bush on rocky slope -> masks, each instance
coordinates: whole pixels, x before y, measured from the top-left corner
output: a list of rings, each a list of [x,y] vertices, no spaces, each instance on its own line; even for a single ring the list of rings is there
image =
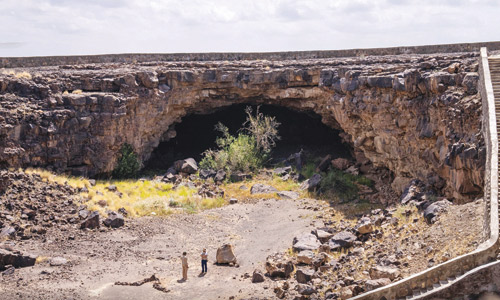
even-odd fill
[[[305,163],[300,173],[304,178],[310,178],[316,173],[320,174],[320,179],[319,186],[315,188],[316,196],[318,194],[324,198],[338,198],[339,200],[346,201],[354,200],[359,194],[360,186],[364,186],[369,188],[373,188],[374,182],[370,179],[361,175],[356,175],[334,168],[329,168],[328,170],[321,172],[317,172],[318,164],[320,160],[316,158]]]
[[[118,161],[118,163],[113,172],[113,176],[116,178],[128,178],[136,176],[140,168],[140,163],[138,159],[137,155],[134,151],[131,145],[127,144],[123,144],[120,151],[121,155]]]

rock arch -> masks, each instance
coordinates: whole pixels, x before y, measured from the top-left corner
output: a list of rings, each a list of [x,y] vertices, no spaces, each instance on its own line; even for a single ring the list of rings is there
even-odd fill
[[[388,167],[396,176],[392,187],[398,191],[412,178],[421,178],[445,195],[458,199],[469,199],[481,194],[483,183],[484,161],[484,144],[480,129],[480,97],[477,93],[477,53],[459,53],[453,54],[407,55],[277,61],[256,60],[252,61],[117,63],[34,68],[30,71],[37,74],[30,79],[6,74],[0,75],[0,93],[2,101],[0,112],[0,163],[9,166],[38,166],[75,174],[91,176],[111,171],[114,167],[122,143],[130,143],[144,162],[168,133],[168,128],[189,114],[206,112],[222,107],[240,103],[277,105],[300,111],[311,111],[321,116],[322,122],[332,127],[341,129],[352,138],[350,142],[357,151],[364,154],[374,165]]]

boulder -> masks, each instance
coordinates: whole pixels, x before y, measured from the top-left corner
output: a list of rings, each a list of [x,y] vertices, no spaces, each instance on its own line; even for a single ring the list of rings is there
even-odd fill
[[[264,282],[265,280],[264,274],[259,270],[254,270],[252,277],[252,283],[257,283]]]
[[[421,197],[424,190],[425,186],[423,182],[417,179],[414,179],[407,185],[402,194],[400,197],[400,200],[401,204],[405,205],[409,203],[411,201],[419,201]]]
[[[174,162],[174,167],[177,172],[182,173],[189,174],[193,174],[197,172],[198,170],[198,166],[196,162],[193,158],[186,158],[188,159],[180,160]]]
[[[325,295],[325,300],[334,299],[339,299],[339,297],[340,297],[338,293],[332,292],[326,292]]]
[[[206,182],[205,181],[198,189],[198,195],[202,196],[204,198],[212,198],[223,197],[224,195],[224,191],[218,186],[217,185]],[[230,199],[230,204],[235,204],[231,202],[231,200]]]
[[[221,182],[225,180],[226,179],[226,175],[227,175],[225,171],[223,170],[218,170],[216,173],[215,177],[214,175],[214,181],[219,182]]]
[[[183,182],[179,184],[176,188],[184,186],[190,189],[196,189],[196,185],[191,181],[186,181],[188,182]]]
[[[301,251],[297,256],[297,260],[299,264],[304,264],[308,265],[312,264],[313,260],[315,256],[313,252],[309,250],[304,250],[306,251]]]
[[[369,272],[371,279],[376,279],[387,278],[391,280],[392,281],[398,277],[400,276],[400,272],[397,268],[390,266],[375,266],[370,269]]]
[[[436,217],[440,214],[447,211],[449,207],[451,204],[451,202],[445,199],[433,203],[428,206],[425,210],[424,213],[424,217],[428,223],[434,223]]]
[[[282,182],[283,181],[287,181],[291,179],[289,178],[293,178],[289,175],[291,174],[287,174],[281,177]]]
[[[229,200],[229,204],[234,204],[238,203],[238,199],[232,198]]]
[[[297,269],[296,273],[295,274],[297,282],[302,283],[307,283],[310,281],[311,281],[313,274],[314,276],[315,271],[312,269]]]
[[[178,180],[179,180],[178,176],[180,175],[176,175],[169,173],[167,173],[162,179],[163,182],[174,183]]]
[[[294,238],[293,247],[293,249],[297,251],[310,250],[317,250],[321,245],[320,241],[318,239],[315,235],[311,233],[308,233]]]
[[[319,240],[323,243],[327,242],[333,235],[333,234],[326,230],[322,229],[316,229],[315,233]]]
[[[298,293],[304,296],[309,296],[315,293],[317,293],[316,289],[312,286],[305,284],[300,284],[296,287]]]
[[[331,163],[334,168],[341,170],[346,170],[348,167],[349,169],[350,161],[344,158],[339,158],[332,160]]]
[[[254,184],[251,188],[250,190],[251,194],[266,194],[278,192],[279,191],[275,188],[269,185],[261,184]]]
[[[281,191],[277,193],[277,196],[282,199],[290,200],[294,200],[298,199],[300,195],[298,192],[290,191]]]
[[[367,234],[373,232],[373,226],[371,221],[370,218],[364,217],[365,218],[361,218],[360,221],[359,220],[356,230],[361,234]]]
[[[4,266],[11,265],[16,268],[18,268],[32,266],[35,264],[37,256],[28,254],[24,254],[18,251],[9,250],[0,248],[0,266]]]
[[[381,279],[377,279],[367,280],[365,283],[365,287],[366,291],[370,291],[387,285],[391,283],[391,280],[388,278],[379,278]]]
[[[333,250],[339,248],[344,248],[351,247],[357,238],[355,235],[349,232],[345,231],[336,234],[330,239],[329,244],[330,249]]]
[[[80,219],[85,219],[89,216],[90,212],[88,210],[84,209],[85,210],[80,210],[78,213]]]
[[[293,272],[295,268],[293,262],[289,261],[285,261],[269,257],[266,261],[266,271],[269,276],[273,278],[279,277],[280,278],[289,278],[290,276]]]
[[[16,233],[16,229],[14,227],[8,226],[4,226],[0,231],[0,237],[8,237],[12,238],[15,237]]]
[[[215,170],[211,169],[201,169],[199,172],[199,177],[202,179],[206,180],[206,179],[215,177],[217,173]]]
[[[352,289],[348,287],[342,287],[340,291],[340,299],[348,299],[354,297]]]
[[[216,254],[216,262],[219,264],[236,264],[237,260],[234,254],[232,245],[228,244],[224,244],[224,245],[218,248]]]
[[[275,293],[277,298],[280,299],[284,299],[286,295],[286,292],[283,288],[279,287],[275,287],[274,289],[274,293]]]
[[[322,178],[321,175],[316,173],[311,176],[312,177],[308,179],[303,182],[300,187],[303,190],[314,190],[320,183]]]
[[[106,187],[107,190],[112,192],[116,192],[117,190],[117,189],[116,185],[110,185]]]
[[[280,176],[280,177],[291,173],[292,169],[290,166],[285,166],[287,167],[280,167],[273,170],[273,173],[278,176]]]
[[[243,181],[249,179],[251,179],[252,176],[249,174],[244,173],[240,172],[235,172],[237,173],[232,173],[230,176],[230,180],[233,182],[238,182]]]
[[[88,229],[93,229],[98,228],[100,227],[99,220],[99,213],[98,211],[94,211],[80,224],[80,228],[83,229],[87,228]]]
[[[119,213],[126,217],[127,215],[128,217],[128,211],[123,207],[122,207],[118,209],[118,213]]]
[[[468,72],[464,77],[462,82],[462,86],[466,88],[467,92],[467,94],[472,95],[477,93],[477,91],[479,76],[476,72]]]
[[[124,218],[122,214],[114,212],[110,212],[108,215],[108,219],[107,217],[103,222],[104,225],[108,227],[115,228],[116,228],[120,227],[124,225]]]
[[[312,262],[312,264],[315,268],[316,270],[325,264],[330,258],[331,260],[331,256],[323,252],[321,252],[316,255],[315,256]],[[333,263],[335,263],[334,259],[333,261],[332,259]]]
[[[169,167],[164,175],[164,176],[171,175],[176,175],[177,173],[176,169],[173,167]]]

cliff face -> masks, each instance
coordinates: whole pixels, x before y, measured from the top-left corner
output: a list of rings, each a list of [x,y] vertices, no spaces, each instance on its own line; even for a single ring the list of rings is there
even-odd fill
[[[395,173],[393,188],[398,192],[411,178],[420,178],[447,196],[465,200],[482,192],[485,151],[481,134],[481,112],[480,97],[477,91],[477,53],[458,54],[380,56],[376,57],[290,61],[177,62],[127,64],[96,64],[31,68],[20,70],[5,70],[0,76],[0,165],[4,167],[46,167],[58,171],[90,176],[111,171],[114,167],[121,145],[126,142],[132,145],[143,161],[147,159],[159,142],[174,137],[176,133],[172,125],[181,121],[183,116],[194,113],[209,113],[217,108],[238,103],[266,103],[319,114],[325,124],[343,130],[357,153],[362,153],[376,166],[385,166]]]

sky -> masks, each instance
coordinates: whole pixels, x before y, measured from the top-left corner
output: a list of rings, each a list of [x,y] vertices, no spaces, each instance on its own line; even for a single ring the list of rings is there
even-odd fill
[[[118,53],[234,52],[254,52],[369,48],[471,42],[500,41],[500,0],[214,0],[210,1],[186,0],[0,0],[0,57],[23,56],[76,55]]]

